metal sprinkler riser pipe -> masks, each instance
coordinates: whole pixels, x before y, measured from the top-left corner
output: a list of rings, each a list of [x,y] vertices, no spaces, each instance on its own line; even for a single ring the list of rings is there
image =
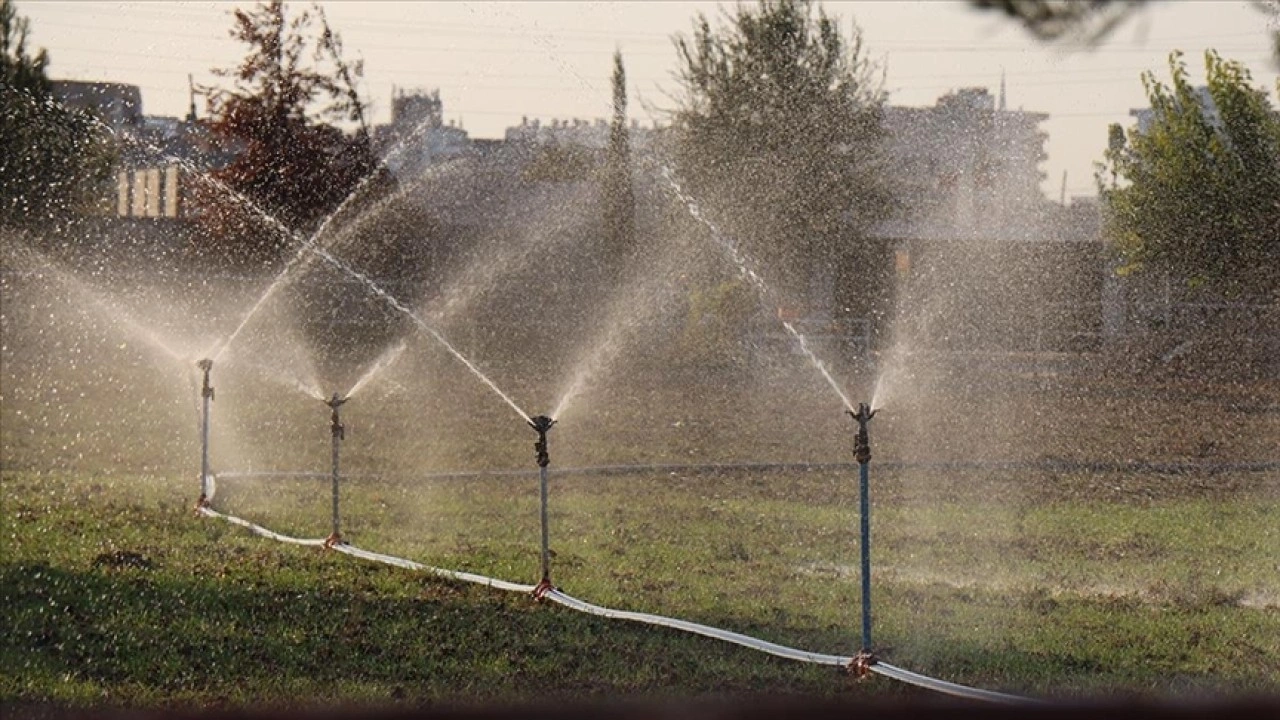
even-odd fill
[[[528,424],[539,434],[534,446],[540,479],[541,564],[542,577],[534,591],[534,596],[539,597],[553,587],[550,578],[550,558],[548,504],[548,474],[549,456],[547,438],[547,433],[556,421],[546,416],[537,416],[529,419]]]
[[[331,409],[332,487],[332,532],[325,542],[327,548],[341,542],[340,525],[339,492],[340,480],[340,449],[341,441],[345,439],[345,429],[341,422],[339,408],[348,400],[334,393],[331,399],[325,402]]]
[[[846,411],[859,424],[855,442],[854,454],[859,466],[861,561],[861,582],[862,646],[858,658],[859,665],[868,667],[876,661],[872,651],[870,528],[869,463],[871,458],[868,425],[875,413],[866,403],[860,403],[857,412]]]
[[[200,485],[201,491],[197,504],[197,508],[206,506],[210,500],[210,469],[209,456],[210,434],[210,405],[214,398],[214,390],[210,383],[210,374],[213,361],[207,358],[199,361],[196,366],[203,372],[203,382],[201,391],[202,403],[201,448],[201,470]]]

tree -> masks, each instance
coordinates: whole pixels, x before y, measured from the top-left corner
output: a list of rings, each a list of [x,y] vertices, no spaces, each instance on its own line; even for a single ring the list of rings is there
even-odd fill
[[[208,94],[213,131],[237,152],[235,161],[214,175],[294,230],[309,230],[337,207],[378,166],[364,124],[364,107],[353,84],[361,68],[341,60],[341,40],[329,27],[320,8],[315,7],[289,18],[284,3],[277,0],[256,5],[252,10],[235,10],[232,37],[249,45],[250,52],[236,69],[213,71],[234,81],[234,89],[215,89]],[[278,236],[253,232],[256,220],[237,204],[213,198],[205,213],[213,234],[233,243],[241,260],[272,259],[283,247]],[[350,135],[326,121],[359,123],[359,130]],[[317,19],[321,26],[317,38],[312,37]],[[328,104],[316,111],[315,106],[327,98]],[[320,67],[326,58],[334,67]]]
[[[1027,29],[1041,39],[1052,41],[1071,36],[1083,38],[1088,43],[1098,42],[1138,11],[1153,4],[1156,0],[1089,0],[1085,2],[1077,0],[969,0],[978,9],[998,11],[1022,22]],[[1252,0],[1251,4],[1259,11],[1280,19],[1280,0]],[[1280,29],[1271,30],[1274,63],[1280,68]]]
[[[110,143],[107,137],[95,130],[93,119],[84,113],[67,108],[55,100],[51,83],[46,74],[48,55],[43,49],[31,56],[26,45],[30,29],[28,19],[18,16],[12,0],[0,0],[0,225],[27,225],[55,220],[81,209],[100,197],[103,182],[109,174],[111,163]]]
[[[715,32],[703,14],[697,17],[692,38],[676,37],[683,94],[673,115],[676,169],[696,198],[715,212],[716,221],[744,244],[789,296],[817,305],[831,299],[811,297],[810,277],[831,277],[833,267],[866,267],[869,260],[868,230],[894,208],[894,197],[881,169],[883,94],[871,83],[871,64],[862,56],[861,35],[855,25],[851,44],[847,46],[834,21],[806,0],[762,0],[754,9],[741,7]]]
[[[613,111],[604,181],[605,223],[605,244],[610,255],[628,255],[634,243],[635,202],[631,179],[630,139],[627,124],[626,78],[621,53],[615,51],[612,83]]]
[[[1106,211],[1106,234],[1125,261],[1122,271],[1129,272],[1153,264],[1195,284],[1210,283],[1226,292],[1280,293],[1280,168],[1280,118],[1263,91],[1252,88],[1249,71],[1237,62],[1225,60],[1210,50],[1205,56],[1207,89],[1204,95],[1191,85],[1180,52],[1170,56],[1171,85],[1164,85],[1150,71],[1142,76],[1152,111],[1149,128],[1133,128],[1123,135],[1115,128],[1098,180]],[[1103,173],[1115,178],[1108,187]]]

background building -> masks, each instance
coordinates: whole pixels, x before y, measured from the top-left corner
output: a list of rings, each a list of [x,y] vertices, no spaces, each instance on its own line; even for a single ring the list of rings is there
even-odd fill
[[[465,130],[444,121],[443,106],[438,90],[393,90],[391,109],[391,123],[374,127],[373,138],[376,154],[382,158],[388,169],[398,176],[414,176],[424,171],[428,166],[472,153],[472,144]]]

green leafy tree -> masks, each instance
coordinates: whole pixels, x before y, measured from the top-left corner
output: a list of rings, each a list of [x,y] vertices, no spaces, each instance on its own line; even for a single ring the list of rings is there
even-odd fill
[[[1092,44],[1103,39],[1138,11],[1155,4],[1156,0],[969,0],[973,6],[980,9],[1000,12],[1019,21],[1031,32],[1041,39],[1053,41],[1068,37],[1078,37]],[[1280,17],[1280,0],[1252,0],[1251,5],[1259,11],[1275,18]],[[1269,30],[1271,37],[1275,64],[1280,68],[1280,29]]]
[[[635,202],[631,176],[631,157],[629,132],[627,121],[626,77],[621,53],[617,51],[614,56],[614,70],[612,78],[613,112],[604,180],[606,248],[614,255],[628,255],[633,248],[635,228]]]
[[[697,17],[692,38],[676,37],[683,94],[673,115],[676,170],[697,199],[762,263],[790,297],[811,301],[806,278],[838,266],[867,267],[871,260],[868,230],[894,208],[894,196],[882,168],[884,95],[872,81],[874,70],[862,54],[861,35],[855,25],[851,44],[847,43],[833,20],[805,0],[762,0],[755,8],[741,6],[715,31],[703,14]]]
[[[1263,91],[1253,88],[1249,71],[1240,64],[1206,52],[1207,99],[1192,86],[1180,52],[1170,56],[1171,84],[1160,83],[1150,71],[1142,76],[1152,111],[1150,127],[1130,129],[1125,135],[1113,126],[1106,162],[1099,170],[1099,185],[1106,209],[1106,234],[1125,261],[1122,271],[1133,271],[1148,265],[1160,267],[1195,284],[1210,283],[1228,293],[1280,293],[1280,143],[1280,118]]]
[[[234,88],[210,91],[211,128],[237,155],[233,163],[216,173],[217,178],[253,201],[293,230],[309,230],[337,207],[378,166],[364,125],[364,106],[353,84],[361,69],[342,60],[340,38],[332,31],[318,6],[290,16],[283,1],[260,3],[249,10],[235,10],[232,37],[247,44],[251,50],[237,68],[214,72],[233,80]],[[262,232],[254,217],[239,205],[211,192],[205,199],[205,221],[211,225],[211,234],[230,243],[241,260],[272,259],[284,246],[278,236]],[[332,123],[357,123],[359,130],[349,134]]]
[[[25,18],[18,16],[15,4],[12,0],[0,0],[0,52],[0,62],[6,87],[27,89],[42,95],[51,95],[51,86],[45,71],[48,64],[48,56],[46,51],[42,49],[33,57],[28,54],[27,42],[30,31],[29,21]]]
[[[30,29],[27,19],[18,15],[12,0],[0,0],[0,223],[11,226],[39,224],[57,220],[80,211],[101,198],[104,181],[109,174],[112,156],[109,139],[95,128],[92,117],[61,105],[54,97],[51,83],[46,74],[48,55],[43,49],[31,55],[27,46]]]

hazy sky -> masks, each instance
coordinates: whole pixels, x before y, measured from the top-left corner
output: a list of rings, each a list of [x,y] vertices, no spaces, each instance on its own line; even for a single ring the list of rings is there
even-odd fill
[[[608,118],[611,55],[621,49],[629,78],[631,114],[647,124],[672,105],[676,59],[671,36],[688,32],[698,11],[709,15],[714,25],[733,3],[647,2],[537,2],[506,3],[426,2],[322,2],[332,26],[343,38],[347,57],[365,59],[364,91],[373,101],[373,122],[388,122],[392,87],[440,89],[446,114],[478,138],[501,137],[504,129],[528,118]],[[997,93],[1002,72],[1006,73],[1008,106],[1052,115],[1042,127],[1049,135],[1044,192],[1057,200],[1065,170],[1068,195],[1093,195],[1092,164],[1101,157],[1109,122],[1131,123],[1128,110],[1146,105],[1139,73],[1152,68],[1167,80],[1167,54],[1174,49],[1186,51],[1193,79],[1203,80],[1202,52],[1208,47],[1250,66],[1257,86],[1268,88],[1274,104],[1276,76],[1266,30],[1280,22],[1240,0],[1154,2],[1095,50],[1043,46],[1012,21],[961,2],[885,0],[877,2],[827,2],[823,6],[848,29],[856,19],[870,57],[884,67],[892,104],[922,106],[957,88],[982,85]],[[229,38],[230,10],[250,3],[186,2],[18,2],[18,12],[31,19],[34,46],[48,48],[54,78],[124,82],[141,86],[146,114],[185,115],[188,104],[187,73],[200,85],[218,82],[209,69],[235,66],[245,47]]]

